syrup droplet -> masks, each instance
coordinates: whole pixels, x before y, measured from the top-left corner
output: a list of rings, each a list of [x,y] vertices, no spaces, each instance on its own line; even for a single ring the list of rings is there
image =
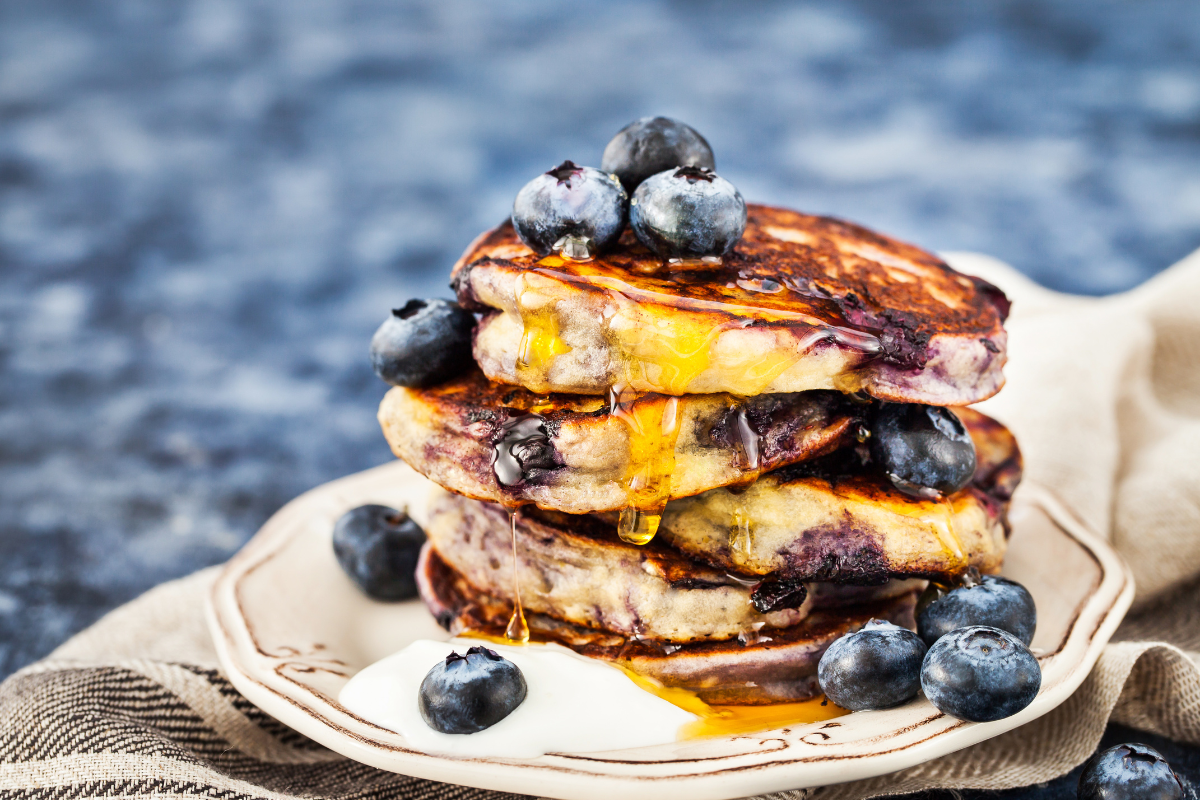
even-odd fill
[[[563,258],[575,261],[589,261],[593,256],[593,242],[590,237],[568,234],[557,240],[552,247],[553,251],[560,254]]]
[[[745,290],[757,293],[770,294],[775,294],[783,291],[784,287],[780,282],[767,278],[743,278],[736,281],[736,286]]]
[[[698,268],[708,270],[719,268],[723,262],[722,256],[712,255],[695,258],[683,258],[675,257],[667,259],[667,263],[670,267],[678,269]]]
[[[747,646],[771,642],[773,637],[765,634],[760,630],[764,627],[765,623],[761,622],[752,623],[750,630],[744,630],[738,634],[737,639],[741,645]]]
[[[509,512],[510,519],[512,550],[512,586],[514,602],[514,608],[505,632],[505,636],[510,642],[527,643],[530,637],[530,633],[523,610],[520,589],[518,562],[518,534],[516,522],[516,510]]]

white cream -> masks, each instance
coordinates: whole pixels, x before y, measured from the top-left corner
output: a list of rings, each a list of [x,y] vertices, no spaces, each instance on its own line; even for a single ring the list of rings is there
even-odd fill
[[[402,735],[413,748],[426,752],[465,756],[532,758],[551,752],[580,753],[648,746],[676,741],[679,729],[697,717],[642,689],[615,667],[583,657],[557,645],[504,646],[462,638],[445,642],[420,640],[357,673],[341,691],[338,701],[351,712],[372,723]],[[419,686],[430,669],[453,650],[463,653],[468,647],[480,645],[495,650],[521,668],[527,685],[527,698],[507,717],[489,729],[473,734],[443,734],[427,726],[418,707]]]

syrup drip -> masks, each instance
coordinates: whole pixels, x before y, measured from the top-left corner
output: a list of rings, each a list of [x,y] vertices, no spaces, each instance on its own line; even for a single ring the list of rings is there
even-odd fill
[[[940,525],[934,525],[934,529],[946,553],[964,569],[968,568],[969,562],[964,546],[955,526],[955,510],[952,500],[948,497],[943,495],[939,499],[938,503],[944,514],[944,523]]]
[[[955,572],[966,569],[969,563],[965,548],[957,532],[954,522],[955,512],[953,502],[949,497],[939,494],[919,504],[921,509],[915,516],[927,525],[939,543],[947,564],[951,565],[950,571]]]
[[[753,554],[753,523],[740,492],[734,496],[734,506],[729,529],[729,547],[733,563],[740,566],[748,562]]]
[[[745,487],[730,487],[733,504],[733,508],[728,532],[728,543],[733,563],[740,566],[750,561],[753,551],[753,522],[743,497]],[[761,468],[760,442],[761,438],[750,423],[745,406],[738,406],[735,411],[734,420],[737,433],[735,443],[738,465],[744,472],[756,475]]]
[[[675,463],[675,446],[679,431],[677,398],[658,395],[639,395],[621,386],[610,389],[610,410],[612,415],[625,423],[629,433],[629,465],[624,481],[628,505],[619,513],[618,536],[627,543],[642,545],[649,543],[657,532],[665,506],[670,496],[671,478]]]
[[[524,644],[529,642],[530,636],[530,630],[525,617],[521,597],[518,564],[518,534],[516,520],[516,510],[509,511],[511,533],[512,551],[512,586],[514,602],[514,608],[505,632],[505,637],[507,641]]]
[[[546,368],[557,357],[572,350],[559,336],[559,329],[552,302],[537,303],[543,298],[531,285],[527,275],[522,275],[518,280],[516,291],[516,303],[521,315],[523,330],[517,357],[517,370]]]

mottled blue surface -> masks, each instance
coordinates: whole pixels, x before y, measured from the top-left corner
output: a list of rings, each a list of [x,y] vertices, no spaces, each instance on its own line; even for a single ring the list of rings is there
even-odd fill
[[[977,249],[997,255],[1053,287],[1095,293],[1129,288],[1200,245],[1200,4],[1185,2],[1089,3],[892,2],[752,3],[225,2],[15,2],[0,3],[0,675],[33,660],[105,611],[161,581],[228,558],[283,501],[318,483],[389,459],[373,413],[383,390],[364,358],[368,338],[390,307],[414,295],[445,295],[446,270],[474,233],[502,219],[520,185],[565,157],[594,165],[611,134],[634,117],[658,112],[686,119],[709,137],[720,169],[750,199],[847,216],[934,249]]]

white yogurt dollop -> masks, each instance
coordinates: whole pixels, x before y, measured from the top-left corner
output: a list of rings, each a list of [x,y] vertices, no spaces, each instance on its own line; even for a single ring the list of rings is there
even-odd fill
[[[680,728],[698,717],[642,689],[617,668],[581,656],[559,645],[508,646],[457,638],[448,642],[420,640],[357,673],[340,692],[339,702],[352,713],[372,723],[402,735],[413,748],[430,753],[470,756],[532,758],[548,753],[585,753],[675,742]],[[462,653],[471,646],[483,646],[496,651],[519,667],[527,683],[527,696],[520,706],[498,724],[474,734],[445,734],[428,727],[419,712],[418,689],[429,670],[453,650]]]

